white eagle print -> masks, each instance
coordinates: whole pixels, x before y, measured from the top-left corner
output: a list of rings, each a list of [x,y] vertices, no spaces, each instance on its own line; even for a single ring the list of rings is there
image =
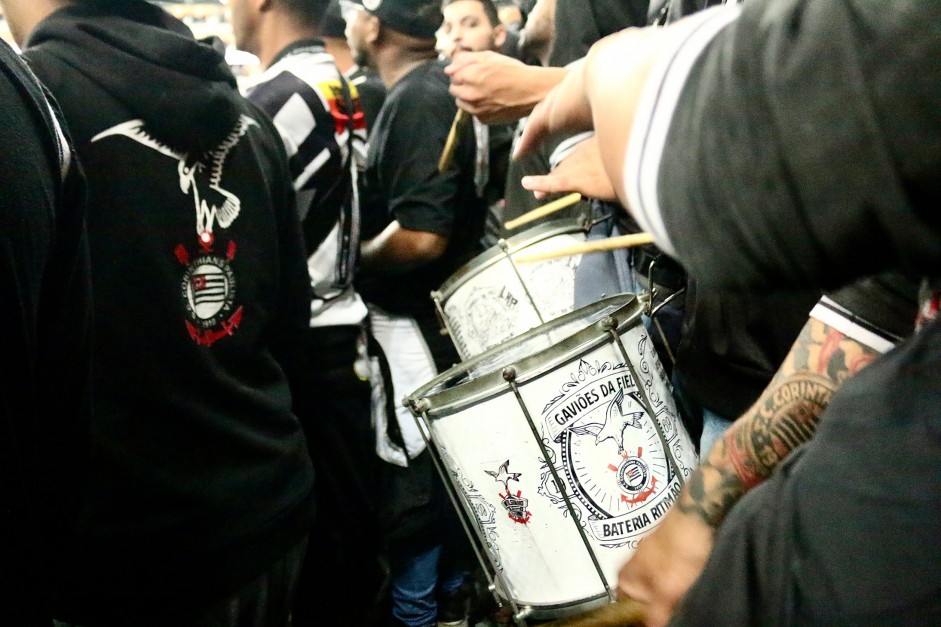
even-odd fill
[[[171,149],[151,136],[144,128],[144,122],[138,119],[127,121],[104,131],[92,138],[93,143],[110,136],[124,136],[178,161],[178,169],[181,191],[185,194],[192,193],[196,211],[196,226],[197,236],[202,238],[211,233],[215,222],[222,228],[228,228],[239,215],[241,206],[240,199],[234,194],[221,187],[224,164],[229,152],[247,132],[250,127],[258,125],[256,121],[243,114],[233,130],[219,147],[207,153],[209,176],[208,189],[201,192],[195,175],[208,167],[201,161],[189,162],[188,155]]]

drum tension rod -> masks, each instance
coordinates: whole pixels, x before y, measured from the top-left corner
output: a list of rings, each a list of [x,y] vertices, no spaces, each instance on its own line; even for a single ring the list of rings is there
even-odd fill
[[[507,366],[502,372],[503,378],[510,386],[539,448],[548,466],[550,474],[562,498],[566,508],[596,572],[611,603],[617,601],[597,556],[594,552],[584,529],[581,524],[581,517],[573,505],[564,483],[555,466],[552,462],[553,456],[548,449],[523,399],[516,380],[518,372],[514,366]],[[518,619],[525,619],[529,614],[520,613]],[[614,320],[610,316],[605,320]]]

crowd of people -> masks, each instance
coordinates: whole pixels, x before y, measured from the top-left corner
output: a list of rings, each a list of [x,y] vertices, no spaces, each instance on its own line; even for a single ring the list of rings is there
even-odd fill
[[[454,505],[431,435],[401,400],[461,360],[430,294],[470,262],[512,234],[505,222],[575,191],[589,241],[650,232],[654,244],[584,255],[576,271],[574,309],[617,293],[647,293],[656,305],[642,317],[701,459],[667,513],[627,558],[611,591],[652,625],[928,625],[941,618],[941,321],[941,223],[937,209],[941,165],[941,5],[923,0],[229,0],[235,44],[259,58],[262,70],[249,84],[236,82],[220,41],[197,40],[184,24],[147,0],[0,0],[18,50],[0,42],[0,182],[0,293],[4,302],[0,538],[0,624],[15,627],[302,627],[324,625],[452,627],[514,623],[491,592],[465,512]]]

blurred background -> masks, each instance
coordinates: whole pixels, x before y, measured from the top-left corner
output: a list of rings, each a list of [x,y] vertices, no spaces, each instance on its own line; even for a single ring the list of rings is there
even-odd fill
[[[188,25],[198,39],[217,37],[226,45],[227,52],[226,57],[239,81],[246,80],[260,71],[257,58],[250,54],[235,49],[228,4],[228,0],[150,0],[155,4],[159,5]],[[0,37],[15,47],[6,21],[0,8]]]

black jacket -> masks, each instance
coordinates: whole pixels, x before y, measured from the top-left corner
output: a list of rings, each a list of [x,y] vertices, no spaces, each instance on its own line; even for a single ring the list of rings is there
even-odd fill
[[[77,534],[63,576],[59,617],[76,622],[122,621],[123,610],[157,598],[174,599],[153,607],[196,607],[241,587],[302,539],[311,522],[313,472],[302,430],[293,411],[289,380],[297,365],[297,340],[306,329],[310,296],[303,248],[283,146],[268,118],[240,96],[222,55],[193,39],[185,26],[147,2],[105,3],[87,2],[55,12],[37,26],[24,47],[25,57],[61,103],[89,181],[88,223],[94,291],[94,403],[91,477]]]
[[[0,321],[0,354],[4,370],[0,382],[0,613],[0,625],[50,625],[47,594],[52,561],[60,551],[60,540],[74,522],[88,439],[89,327],[91,307],[87,244],[84,227],[84,179],[62,132],[66,128],[54,115],[38,81],[10,47],[0,43],[0,153],[13,157],[0,160]]]

